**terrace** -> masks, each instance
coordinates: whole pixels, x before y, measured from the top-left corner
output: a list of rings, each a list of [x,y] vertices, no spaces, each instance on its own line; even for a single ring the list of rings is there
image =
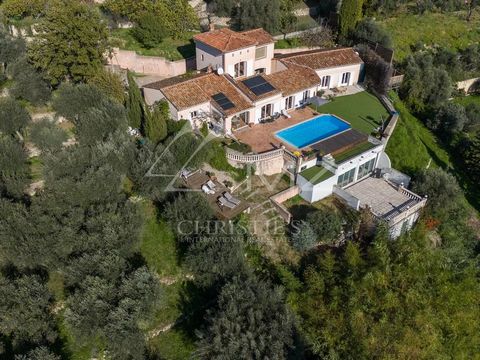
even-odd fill
[[[229,192],[231,191],[222,184],[217,181],[213,181],[215,185],[215,192],[212,194],[205,194],[202,190],[202,186],[207,183],[210,179],[203,171],[198,171],[191,175],[185,180],[183,180],[185,184],[189,189],[196,190],[200,191],[205,196],[209,203],[217,218],[224,220],[232,219],[243,212],[248,210],[251,206],[245,201],[241,200],[240,204],[231,209],[224,206],[220,206],[218,203],[218,198],[222,196],[225,192]]]
[[[287,145],[274,135],[278,131],[312,118],[318,115],[313,109],[306,107],[308,108],[298,109],[290,112],[291,118],[287,118],[283,116],[273,122],[255,125],[252,127],[242,129],[234,133],[234,135],[239,141],[248,145],[251,147],[253,152],[260,153],[268,151],[279,147],[284,144],[288,150],[296,151],[297,149]]]
[[[313,105],[309,107],[295,110],[290,112],[291,118],[287,118],[282,116],[277,120],[271,123],[259,124],[252,127],[245,127],[234,132],[234,136],[241,142],[249,145],[254,153],[260,153],[284,146],[291,151],[297,151],[299,150],[282,141],[274,135],[276,132],[313,118],[321,114],[332,114],[350,123],[352,127],[352,131],[347,131],[342,138],[340,134],[322,142],[312,145],[311,148],[322,153],[338,153],[360,143],[364,143],[369,135],[382,125],[382,121],[386,121],[390,115],[380,101],[373,95],[365,91],[351,95],[336,97],[334,100],[323,105],[317,106]]]

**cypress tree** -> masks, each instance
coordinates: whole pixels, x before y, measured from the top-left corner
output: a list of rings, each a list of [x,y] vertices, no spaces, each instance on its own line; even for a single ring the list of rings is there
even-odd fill
[[[167,122],[169,115],[168,102],[162,101],[156,106],[152,112],[146,112],[145,117],[145,135],[155,144],[163,140],[167,137]]]
[[[339,28],[341,36],[347,36],[351,30],[353,30],[362,17],[363,0],[343,0],[340,7],[340,14],[339,12],[340,20],[340,24]]]
[[[128,82],[128,92],[127,107],[129,123],[130,126],[137,129],[141,127],[143,115],[143,101],[141,93],[139,88],[135,81],[131,72],[128,72],[127,76]]]

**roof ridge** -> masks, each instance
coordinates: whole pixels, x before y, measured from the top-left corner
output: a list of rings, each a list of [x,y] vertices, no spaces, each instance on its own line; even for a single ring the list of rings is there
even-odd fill
[[[322,52],[332,52],[337,51],[350,49],[354,50],[353,47],[335,47],[337,48],[317,49],[307,50],[302,52],[296,53],[286,54],[285,58],[291,58],[296,57],[307,56]]]

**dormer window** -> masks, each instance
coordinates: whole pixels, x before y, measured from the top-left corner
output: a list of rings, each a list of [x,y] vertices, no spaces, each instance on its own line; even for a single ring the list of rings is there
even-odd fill
[[[256,60],[262,59],[266,57],[267,55],[267,47],[265,46],[260,47],[256,48],[255,57]]]

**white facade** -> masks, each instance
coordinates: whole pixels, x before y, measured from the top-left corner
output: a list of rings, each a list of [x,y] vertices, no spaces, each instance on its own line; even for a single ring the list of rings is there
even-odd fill
[[[349,86],[357,84],[359,80],[363,67],[363,64],[357,64],[353,65],[331,68],[315,70],[320,79],[320,89],[330,89],[338,87]]]
[[[224,53],[197,40],[196,45],[196,61],[198,70],[204,69],[210,66],[215,70],[221,68],[232,77],[236,78],[249,77],[254,75],[258,70],[266,74],[270,74],[272,70],[272,60],[274,56],[274,43],[257,46],[252,46]]]
[[[331,161],[325,158],[318,164],[335,175],[317,184],[312,184],[299,173],[297,177],[297,183],[300,187],[300,196],[310,202],[315,202],[323,199],[333,194],[334,190],[334,186],[343,187],[359,181],[371,174],[371,171],[366,172],[368,164],[372,171],[376,168],[379,156],[383,151],[384,147],[383,143],[338,165]],[[302,171],[316,165],[316,162],[310,161],[300,166]],[[359,172],[362,168],[362,173]]]

